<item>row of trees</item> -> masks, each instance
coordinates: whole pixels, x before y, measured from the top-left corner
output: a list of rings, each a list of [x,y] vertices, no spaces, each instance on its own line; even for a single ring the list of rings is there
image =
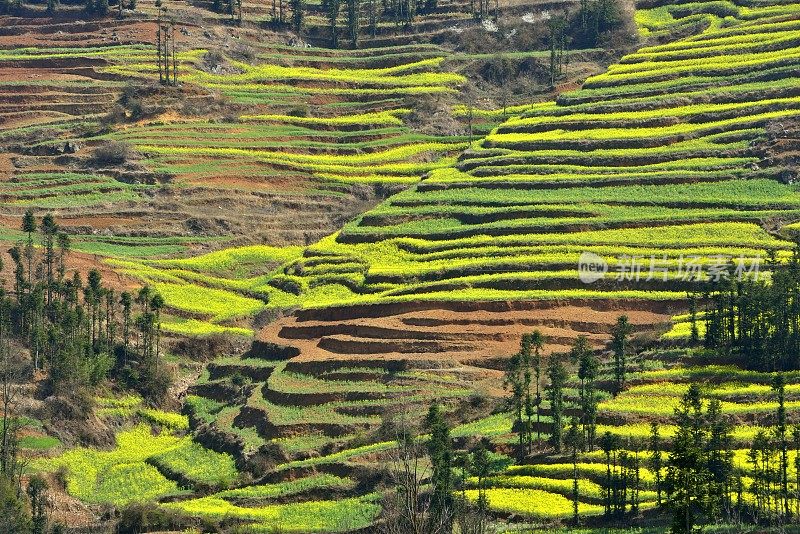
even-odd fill
[[[800,520],[800,424],[790,428],[787,419],[785,378],[780,372],[774,375],[772,394],[777,406],[770,425],[757,433],[747,454],[748,470],[735,467],[731,421],[723,415],[721,402],[717,399],[704,399],[700,386],[692,383],[675,410],[673,422],[677,430],[668,441],[662,438],[660,424],[653,422],[647,444],[633,443],[609,432],[596,436],[597,402],[601,384],[614,396],[624,390],[631,328],[625,316],[619,318],[612,332],[611,357],[607,366],[609,373],[602,383],[599,379],[601,363],[584,336],[578,337],[568,355],[543,358],[542,351],[546,341],[538,330],[523,336],[519,352],[510,359],[506,377],[510,405],[515,417],[514,429],[518,433],[520,456],[530,456],[535,444],[538,452],[548,451],[568,455],[573,465],[573,499],[574,521],[579,522],[578,501],[579,462],[582,452],[600,449],[605,459],[605,475],[602,480],[604,510],[607,517],[619,519],[640,513],[641,469],[646,467],[652,475],[657,504],[672,512],[672,532],[689,534],[697,524],[720,521],[782,524]],[[577,394],[571,410],[566,407],[564,391],[568,383],[577,383]],[[542,424],[540,420],[542,399],[549,401],[550,424]],[[575,374],[571,376],[564,361],[571,362]],[[548,380],[543,388],[539,383],[542,378]],[[742,498],[746,491],[752,498]]]
[[[178,81],[177,48],[175,38],[176,30],[174,20],[166,20],[161,18],[161,9],[159,9],[159,16],[157,22],[156,35],[157,57],[157,65],[159,76],[159,83],[166,85],[178,86]]]
[[[730,264],[719,278],[703,291],[689,296],[692,303],[690,316],[692,341],[699,341],[699,322],[705,321],[704,345],[724,357],[736,357],[748,368],[771,372],[800,369],[800,254],[796,249],[794,254],[787,264],[779,265],[772,255],[766,264],[772,274],[769,282],[764,278],[741,278],[737,273],[737,266]],[[697,300],[706,302],[704,317],[700,318],[697,309]]]
[[[559,357],[551,357],[544,361],[542,353],[546,339],[538,329],[522,336],[519,352],[510,358],[505,375],[504,383],[510,394],[509,402],[515,417],[514,428],[518,435],[520,453],[529,455],[533,452],[534,442],[542,446],[542,426],[541,417],[543,400],[548,400],[551,423],[546,425],[549,431],[548,443],[556,452],[561,452],[564,444],[567,408],[564,391],[570,376],[563,359]],[[599,386],[600,360],[590,345],[587,336],[578,336],[568,355],[568,360],[577,368],[578,392],[577,407],[580,411],[579,422],[581,429],[582,448],[593,450],[596,443],[596,424]],[[627,371],[628,347],[632,329],[627,316],[620,316],[612,330],[612,391],[615,395],[623,390]]]
[[[704,399],[699,385],[692,383],[675,410],[674,423],[678,426],[665,462],[658,426],[653,423],[651,430],[649,467],[654,474],[660,503],[662,491],[666,497],[665,503],[673,514],[672,532],[689,534],[697,524],[722,521],[728,522],[783,525],[800,519],[800,479],[797,480],[800,454],[800,424],[789,428],[786,415],[785,378],[779,373],[773,376],[772,393],[777,406],[772,416],[771,425],[757,433],[747,454],[747,470],[734,464],[733,424],[722,414],[721,402],[717,399]],[[793,453],[795,483],[790,486],[790,449]],[[746,499],[742,496],[748,491],[753,498]]]
[[[392,23],[399,28],[409,28],[417,15],[433,14],[438,8],[438,0],[322,0],[320,7],[328,21],[330,40],[333,47],[337,47],[343,30],[351,47],[357,47],[363,27],[371,37],[375,37],[380,22]],[[289,26],[297,32],[302,32],[308,9],[302,0],[271,0],[271,18],[274,25],[281,26]],[[476,20],[482,20],[491,16],[497,19],[499,12],[499,0],[470,0],[470,11]],[[212,10],[218,13],[230,14],[232,22],[242,23],[242,0],[212,0]],[[343,12],[345,16],[345,29],[340,28],[338,23]]]
[[[59,394],[69,394],[100,382],[111,374],[140,388],[145,395],[163,394],[165,377],[161,376],[159,367],[160,313],[164,306],[164,299],[145,285],[135,296],[125,290],[118,295],[113,288],[105,286],[98,270],[90,270],[85,282],[77,271],[68,277],[66,262],[70,249],[70,240],[51,215],[45,215],[39,224],[30,210],[23,216],[22,229],[28,237],[8,250],[13,263],[13,290],[0,289],[0,349],[8,351],[24,351],[30,354],[33,370],[47,370],[52,392]],[[139,313],[134,317],[134,306],[138,306]],[[147,379],[139,385],[139,378]]]
[[[31,478],[24,493],[22,481],[25,463],[19,454],[19,434],[25,424],[18,408],[22,384],[30,380],[32,373],[45,372],[47,377],[47,392],[66,398],[89,398],[91,388],[110,376],[152,398],[164,395],[171,380],[160,364],[160,313],[164,305],[164,300],[145,285],[135,295],[125,291],[119,293],[104,284],[99,271],[90,270],[85,282],[78,272],[68,275],[67,262],[70,252],[70,239],[49,213],[38,221],[29,210],[23,217],[21,228],[26,237],[7,250],[12,262],[12,288],[0,287],[0,515],[11,530],[0,528],[0,532],[43,534],[47,531],[47,503],[44,480]],[[0,259],[0,272],[5,267]]]
[[[109,0],[84,0],[83,4],[83,8],[86,13],[92,15],[105,16],[109,11]],[[22,0],[0,0],[0,14],[19,13],[23,10],[23,4]],[[54,15],[60,4],[60,0],[47,0],[46,7],[46,13],[50,15]],[[119,4],[119,12],[121,17],[122,11],[122,0],[117,0]],[[131,9],[134,9],[136,0],[130,0],[131,4]]]

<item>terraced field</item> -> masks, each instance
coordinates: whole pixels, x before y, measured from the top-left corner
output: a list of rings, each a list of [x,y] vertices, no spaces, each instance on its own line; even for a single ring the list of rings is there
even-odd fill
[[[108,137],[130,142],[151,159],[151,166],[158,171],[187,176],[190,183],[210,183],[219,188],[227,184],[258,190],[276,180],[288,191],[305,187],[331,188],[336,193],[336,183],[414,183],[420,174],[453,161],[438,156],[456,153],[465,147],[465,138],[414,133],[402,120],[413,111],[407,107],[407,96],[452,94],[464,78],[456,74],[438,71],[446,52],[431,46],[394,47],[389,55],[378,55],[369,50],[325,56],[311,48],[297,52],[291,66],[264,62],[282,58],[285,63],[287,49],[263,45],[255,51],[260,64],[230,62],[236,72],[215,74],[186,65],[185,80],[219,92],[233,102],[250,106],[250,112],[231,123],[202,120],[147,124],[114,133]],[[115,67],[115,73],[135,77],[153,70],[149,64]],[[411,60],[417,54],[429,59]],[[344,62],[343,67],[335,66],[337,60]]]
[[[435,46],[398,46],[378,55],[369,50],[329,55],[324,49],[299,49],[288,62],[290,47],[247,40],[249,62],[233,60],[235,54],[208,56],[206,51],[231,44],[232,36],[222,28],[195,37],[196,27],[180,35],[181,93],[150,85],[155,78],[154,22],[113,22],[99,32],[97,24],[32,25],[24,19],[5,18],[0,64],[0,138],[4,147],[0,162],[5,177],[0,194],[4,214],[18,218],[26,208],[53,210],[72,235],[100,229],[131,246],[143,245],[138,253],[118,254],[97,242],[92,250],[125,256],[150,257],[147,246],[211,243],[247,234],[247,240],[306,244],[330,232],[401,184],[413,183],[427,170],[453,163],[452,157],[466,146],[466,137],[450,132],[441,135],[419,132],[405,123],[415,97],[453,97],[464,77],[440,68],[448,52]],[[131,159],[122,166],[93,161],[93,149],[111,140],[122,141],[134,148]],[[144,119],[133,118],[121,127],[108,127],[107,116],[122,113],[144,113]],[[133,237],[146,238],[149,242],[133,243]],[[221,66],[227,70],[216,74],[210,69]],[[161,255],[186,249],[160,250]]]
[[[178,270],[153,263],[121,267],[149,281],[183,284],[188,292],[199,283],[208,288],[260,298],[267,308],[384,305],[404,303],[558,299],[619,299],[657,302],[637,305],[668,314],[693,286],[692,277],[734,260],[740,272],[754,273],[772,252],[779,261],[793,246],[779,231],[800,216],[797,188],[784,180],[792,171],[762,161],[767,126],[793,121],[798,116],[794,58],[798,13],[793,5],[729,6],[735,13],[720,19],[711,4],[674,9],[673,21],[687,24],[695,33],[667,44],[644,47],[587,81],[581,89],[560,94],[558,101],[510,108],[518,113],[475,143],[450,166],[440,159],[419,183],[352,220],[339,231],[298,253],[270,276],[217,276],[200,268]],[[578,270],[582,253],[606,263],[606,274],[590,284],[581,281]],[[377,112],[369,117],[401,120],[397,114]],[[657,17],[664,7],[640,12],[640,17]],[[659,30],[652,22],[644,26],[659,31],[677,31],[671,22]],[[394,313],[368,312],[381,318]]]
[[[589,79],[580,90],[562,94],[557,103],[543,104],[505,122],[459,158],[455,168],[434,171],[416,187],[395,196],[349,224],[333,238],[308,249],[315,268],[300,278],[314,286],[336,265],[339,279],[348,279],[357,300],[553,298],[562,296],[675,298],[691,286],[682,280],[681,257],[698,256],[706,263],[718,256],[741,258],[744,266],[768,248],[779,252],[792,246],[768,233],[798,217],[796,188],[776,180],[782,168],[759,168],[758,144],[768,123],[792,120],[797,115],[793,65],[795,10],[790,5],[780,14],[774,8],[750,9],[740,22],[666,45],[647,47],[625,57],[605,73]],[[609,263],[609,273],[591,286],[580,282],[576,274],[580,253],[593,252]],[[627,279],[634,273],[621,271],[630,257],[655,258],[656,275],[645,283]],[[754,100],[752,90],[769,87]],[[354,265],[346,274],[340,264]]]
[[[373,438],[366,446],[360,438],[379,429],[385,404],[425,404],[429,394],[444,400],[446,409],[474,433],[488,435],[499,450],[512,438],[506,415],[467,409],[463,399],[473,394],[499,398],[502,359],[516,350],[520,334],[539,327],[548,339],[547,353],[563,353],[578,334],[587,334],[594,347],[602,347],[616,318],[625,312],[642,335],[665,326],[672,314],[685,307],[686,292],[696,286],[686,276],[689,258],[705,270],[737,258],[741,269],[752,272],[771,252],[781,262],[794,247],[781,230],[800,216],[796,186],[781,180],[791,169],[765,164],[762,147],[775,124],[791,123],[798,115],[794,50],[800,15],[796,5],[735,5],[722,18],[713,6],[678,5],[639,12],[643,33],[654,38],[691,31],[691,35],[665,44],[646,46],[551,103],[528,105],[475,143],[453,165],[432,169],[417,185],[395,195],[314,245],[295,250],[265,276],[232,257],[256,251],[228,250],[232,275],[203,265],[218,257],[199,257],[195,263],[129,262],[118,267],[145,280],[260,297],[265,309],[301,309],[262,328],[252,351],[239,360],[214,363],[188,399],[194,425],[251,459],[265,443],[277,445],[286,460],[274,467],[272,477],[296,476],[316,467],[354,476],[373,465],[394,443]],[[667,445],[672,434],[671,411],[691,378],[705,381],[707,395],[723,400],[723,413],[736,422],[737,466],[747,478],[745,451],[760,428],[769,424],[776,406],[767,377],[731,368],[686,367],[692,355],[677,351],[643,356],[624,393],[600,402],[600,431],[622,437],[632,457],[648,438],[650,421],[660,421]],[[556,457],[541,464],[514,466],[492,478],[487,500],[498,515],[541,523],[571,517],[571,465]],[[603,514],[600,484],[606,472],[601,453],[581,456],[580,513],[586,516]],[[589,285],[579,280],[578,261],[583,252],[593,252],[610,266],[605,276]],[[642,468],[642,511],[656,506],[652,473]],[[642,257],[644,276],[654,257],[654,275],[648,280],[634,279],[630,258]],[[543,433],[548,434],[547,406],[543,406]],[[794,418],[797,410],[793,396],[786,405]]]
[[[178,38],[181,91],[156,86],[155,50],[152,44],[156,24],[150,19],[110,22],[35,24],[24,18],[4,17],[0,45],[0,165],[5,179],[0,186],[0,201],[4,215],[17,219],[25,209],[52,210],[70,234],[83,236],[84,251],[113,256],[138,257],[162,256],[192,249],[218,248],[224,242],[308,245],[342,226],[349,219],[433,170],[450,167],[469,141],[459,94],[466,78],[457,72],[470,62],[488,59],[489,54],[456,54],[441,45],[404,44],[347,51],[291,46],[249,27],[238,29],[182,23]],[[111,141],[127,143],[132,149],[125,164],[113,164],[92,159],[95,149]],[[498,124],[503,116],[492,112],[475,120],[475,134]],[[592,51],[576,51],[575,74],[592,67]],[[432,124],[420,119],[418,107],[433,106],[443,119]],[[514,52],[513,61],[547,57],[547,51]],[[144,15],[154,7],[144,3]]]
[[[392,45],[344,52],[261,42],[239,29],[248,49],[236,48],[228,31],[209,35],[180,51],[180,77],[188,90],[168,109],[108,129],[100,123],[131,79],[145,87],[155,79],[152,47],[110,26],[120,43],[90,42],[83,50],[47,40],[38,48],[0,50],[0,80],[8,80],[8,104],[0,108],[0,137],[14,141],[3,161],[8,178],[0,186],[0,201],[12,220],[25,208],[52,209],[78,229],[91,216],[106,220],[107,236],[77,231],[76,249],[112,257],[107,266],[151,286],[165,298],[169,312],[161,327],[170,334],[198,336],[225,333],[255,338],[248,353],[215,359],[188,391],[183,416],[148,409],[136,399],[102,403],[97,415],[138,425],[118,434],[114,450],[76,449],[36,463],[45,472],[67,467],[67,492],[88,502],[126,505],[134,494],[170,510],[260,532],[348,532],[370,528],[380,510],[381,470],[397,444],[388,419],[404,411],[418,415],[434,400],[441,402],[458,447],[465,448],[484,436],[500,458],[512,448],[512,415],[500,408],[506,359],[518,350],[521,335],[537,328],[546,337],[545,355],[560,358],[580,334],[602,350],[619,315],[628,315],[638,344],[653,344],[659,335],[678,345],[688,332],[687,316],[679,316],[696,281],[733,260],[750,274],[791,256],[793,224],[800,219],[800,199],[791,162],[769,159],[765,147],[799,116],[800,6],[793,4],[715,2],[671,4],[638,10],[637,20],[646,45],[552,102],[515,104],[505,111],[468,109],[457,97],[466,79],[456,71],[463,58],[438,45],[398,43],[394,28],[382,27],[368,46]],[[599,432],[618,436],[628,457],[638,458],[655,420],[668,448],[674,432],[673,409],[691,381],[702,382],[706,396],[720,400],[723,415],[735,424],[736,468],[746,481],[752,475],[746,451],[760,430],[771,424],[777,406],[767,374],[698,363],[690,349],[645,352],[632,362],[625,390],[615,397],[605,391],[613,376],[607,363],[600,370]],[[572,516],[572,463],[556,455],[501,469],[489,478],[488,505],[498,518],[548,527]],[[603,514],[602,482],[607,473],[602,450],[580,456],[579,513],[586,518]],[[129,143],[138,155],[122,175],[89,163],[89,150],[108,141]],[[427,39],[461,17],[464,4],[442,3],[441,16],[416,30]],[[646,514],[657,505],[653,471],[641,467],[641,509]],[[786,406],[792,422],[800,412],[800,377],[789,373]],[[608,267],[597,280],[582,281],[578,264],[586,254]],[[419,102],[439,106],[444,125],[419,124]],[[546,438],[552,427],[550,404],[541,404],[536,432]],[[481,139],[469,141],[462,120],[477,113]],[[268,6],[245,3],[247,17],[271,17]],[[567,383],[566,400],[575,414],[579,382]],[[323,41],[325,20],[311,16],[313,39]],[[29,114],[12,111],[13,100],[36,103]],[[464,496],[478,499],[477,480],[465,480]],[[178,259],[188,249],[218,249],[226,249]],[[18,82],[24,68],[43,83]],[[79,40],[84,27],[62,31]]]

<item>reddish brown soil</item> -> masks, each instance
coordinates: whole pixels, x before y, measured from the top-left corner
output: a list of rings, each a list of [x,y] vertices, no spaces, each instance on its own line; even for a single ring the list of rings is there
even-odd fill
[[[254,177],[249,179],[242,176],[229,176],[219,175],[195,177],[191,175],[184,175],[181,179],[181,181],[192,185],[219,188],[225,188],[237,190],[258,191],[270,192],[279,191],[300,191],[307,190],[309,183],[307,179],[294,175],[286,174],[281,176],[271,177]]]
[[[414,303],[386,306],[370,306],[313,310],[305,310],[266,326],[258,335],[261,340],[299,348],[301,353],[293,362],[349,360],[381,360],[436,361],[458,365],[507,357],[517,351],[522,334],[538,329],[548,338],[545,353],[565,352],[578,335],[586,335],[595,347],[600,348],[609,340],[611,328],[621,314],[626,314],[637,332],[655,330],[669,322],[674,305],[663,303],[583,301],[575,302],[528,302],[476,303]]]
[[[127,276],[116,271],[103,262],[104,257],[93,254],[72,251],[69,255],[67,262],[67,266],[68,272],[80,272],[84,278],[90,270],[95,269],[99,271],[103,279],[105,285],[119,291],[124,290],[132,290],[141,287],[141,281]]]
[[[114,19],[87,22],[70,20],[56,21],[51,24],[45,25],[35,19],[25,19],[3,16],[0,20],[0,26],[16,26],[17,31],[11,32],[7,35],[0,35],[0,47],[6,48],[59,46],[63,47],[74,46],[78,43],[82,46],[89,46],[125,43],[147,43],[152,42],[156,23],[144,21],[140,22],[118,21]]]

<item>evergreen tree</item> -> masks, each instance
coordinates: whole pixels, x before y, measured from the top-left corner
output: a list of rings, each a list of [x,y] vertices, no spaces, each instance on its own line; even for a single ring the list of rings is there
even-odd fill
[[[535,407],[536,415],[537,441],[541,441],[541,431],[540,410],[542,398],[540,389],[542,369],[542,352],[545,342],[545,338],[538,329],[532,332],[529,340],[532,353],[531,365],[533,369],[533,376],[535,383],[535,393],[533,405]]]
[[[690,292],[688,295],[690,307],[690,342],[694,344],[698,343],[699,339],[699,332],[697,316],[697,298],[695,292]]]
[[[792,439],[795,456],[794,459],[795,481],[795,518],[800,520],[800,425],[794,425],[792,428]]]
[[[360,0],[346,0],[347,10],[347,19],[348,31],[352,48],[358,48],[358,44],[360,29]]]
[[[328,9],[327,14],[330,32],[331,45],[333,49],[338,47],[338,32],[337,23],[341,6],[341,0],[327,0]]]
[[[620,441],[618,436],[614,435],[609,432],[605,432],[599,441],[600,447],[604,454],[606,466],[606,474],[602,485],[604,494],[603,498],[604,508],[604,515],[609,518],[614,510],[618,508],[618,489],[617,489],[619,478],[617,471],[617,452],[620,446]]]
[[[14,482],[4,475],[0,474],[0,519],[0,534],[25,534],[31,531],[31,522],[24,503],[15,486]]]
[[[32,265],[34,257],[34,249],[33,234],[37,228],[36,221],[32,211],[30,209],[25,212],[22,221],[22,231],[28,234],[24,253],[27,263],[27,286],[28,288],[32,287],[32,281],[33,269]]]
[[[130,348],[130,333],[131,317],[132,301],[131,294],[126,291],[121,293],[120,298],[120,304],[122,305],[123,329],[123,343],[124,365],[127,365],[128,352]]]
[[[591,451],[594,447],[598,398],[595,383],[598,374],[600,363],[590,346],[586,336],[580,335],[576,340],[570,354],[572,360],[578,364],[578,376],[580,383],[579,394],[581,413],[582,411],[581,422],[583,426],[584,443]]]
[[[657,505],[660,506],[662,501],[662,480],[663,458],[661,439],[659,430],[659,426],[657,422],[652,422],[649,442],[649,446],[651,454],[649,467],[654,476],[654,480],[657,497]]]
[[[376,0],[367,0],[368,20],[368,24],[369,32],[370,36],[374,38],[377,32],[377,26],[378,18],[377,5]]]
[[[611,345],[614,357],[614,377],[615,381],[614,388],[614,393],[617,394],[623,390],[627,371],[627,342],[632,330],[627,316],[624,315],[619,317],[612,331],[612,340]]]
[[[54,273],[55,275],[55,243],[59,229],[52,215],[47,213],[43,218],[41,227],[42,231],[42,244],[45,250],[46,282],[47,294],[47,298],[46,302],[48,307],[52,304],[52,294],[55,284]]]
[[[579,451],[583,450],[585,446],[585,440],[583,431],[579,428],[577,419],[573,418],[565,437],[565,441],[569,450],[572,464],[572,489],[571,496],[573,508],[573,522],[577,525],[579,521],[579,494],[578,455]]]
[[[774,428],[775,437],[780,453],[779,466],[781,506],[782,516],[788,518],[789,514],[788,466],[788,456],[787,425],[785,399],[785,378],[781,372],[774,376],[772,388],[776,395],[777,405]]]
[[[290,0],[290,4],[292,9],[292,26],[295,32],[300,32],[303,26],[304,16],[303,10],[304,8],[302,0]]]
[[[63,282],[66,272],[66,258],[71,247],[69,235],[63,232],[59,232],[57,236],[57,243],[59,260],[58,273],[58,279],[59,283]]]
[[[526,440],[526,435],[525,426],[523,421],[524,391],[523,377],[524,373],[524,353],[521,351],[511,357],[508,362],[504,380],[504,385],[510,392],[510,397],[509,401],[515,417],[513,428],[517,429],[520,452]]]
[[[32,524],[31,534],[47,534],[47,523],[48,523],[46,494],[47,484],[43,478],[38,475],[34,475],[28,483],[27,492],[30,504]]]
[[[510,391],[510,402],[512,409],[516,415],[514,426],[518,432],[520,449],[525,447],[529,455],[532,451],[533,433],[533,414],[537,413],[537,436],[539,432],[539,407],[541,400],[540,394],[541,352],[544,342],[541,333],[537,330],[530,334],[524,334],[521,340],[519,352],[510,358],[506,371],[504,382],[505,387]],[[536,382],[535,393],[532,389],[532,383],[535,375]]]
[[[431,497],[430,532],[436,532],[444,525],[449,525],[452,521],[452,446],[448,426],[444,419],[439,405],[435,403],[430,406],[425,423],[430,436],[427,447],[432,467],[431,484]]]
[[[675,411],[677,429],[673,440],[672,449],[668,457],[665,482],[667,493],[667,503],[673,514],[673,521],[671,531],[675,534],[690,534],[696,523],[702,519],[708,500],[708,486],[711,476],[708,470],[706,446],[708,441],[704,420],[700,390],[696,384],[692,384]]]
[[[150,303],[150,307],[153,313],[153,327],[155,336],[154,345],[155,349],[154,366],[156,371],[158,368],[160,356],[160,334],[161,330],[160,321],[160,313],[165,305],[165,302],[161,294],[155,293],[151,299]]]
[[[564,389],[568,376],[567,371],[558,357],[549,357],[547,373],[549,383],[546,389],[546,397],[550,403],[552,420],[551,431],[550,444],[555,448],[557,452],[561,452],[563,443]]]
[[[706,423],[708,427],[708,442],[706,448],[708,456],[708,471],[710,476],[708,493],[709,499],[707,508],[709,515],[717,519],[730,518],[731,506],[730,497],[731,489],[731,480],[733,473],[733,461],[731,425],[723,416],[720,401],[716,399],[711,399],[708,404],[706,415]]]

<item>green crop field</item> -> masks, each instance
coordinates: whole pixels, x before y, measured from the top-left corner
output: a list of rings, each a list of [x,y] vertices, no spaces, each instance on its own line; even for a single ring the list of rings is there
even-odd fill
[[[207,0],[168,5],[143,0],[114,21],[90,14],[73,28],[45,17],[43,5],[23,3],[43,19],[31,24],[28,11],[0,15],[0,242],[32,245],[5,255],[0,323],[2,358],[27,348],[19,387],[0,394],[26,397],[9,420],[22,458],[19,499],[29,499],[34,474],[46,475],[53,521],[88,516],[86,529],[142,521],[142,529],[261,533],[375,533],[449,481],[441,498],[472,523],[453,532],[601,532],[611,526],[662,532],[677,501],[665,505],[667,468],[652,457],[654,424],[665,463],[692,438],[728,448],[730,467],[717,509],[693,519],[756,522],[768,533],[785,527],[800,496],[800,372],[791,367],[776,387],[778,359],[800,347],[796,320],[783,339],[769,329],[800,309],[796,283],[779,310],[761,309],[797,270],[800,215],[796,134],[800,120],[800,4],[768,0],[648,1],[620,14],[618,33],[580,11],[601,9],[605,2],[479,4],[449,0],[418,3],[405,25],[400,2],[382,8],[400,10],[371,24],[365,12],[378,4],[309,0],[303,22],[282,18],[298,4],[243,2],[241,24]],[[45,234],[18,224],[28,209],[38,221],[52,211],[72,247],[56,284]],[[160,51],[152,43],[155,16],[179,17],[178,44],[172,60],[180,84],[160,83]],[[526,356],[520,338],[537,329],[543,336],[535,409],[516,381],[531,381],[531,371],[514,373]],[[321,47],[360,14],[363,38],[360,46]],[[732,284],[714,293],[714,275],[729,271],[762,284]],[[735,344],[763,342],[769,348],[746,361]],[[95,267],[113,292],[96,292],[85,272]],[[702,396],[691,415],[676,413],[697,386]],[[634,483],[620,509],[611,484]],[[750,305],[758,323],[733,313],[733,301]],[[64,345],[85,368],[52,359]],[[566,365],[560,397],[553,393],[558,360]],[[590,23],[603,35],[584,47]],[[134,294],[133,315],[120,297],[123,290]],[[25,333],[5,344],[5,325]],[[423,497],[402,500],[411,481]],[[158,296],[135,298],[145,283]],[[389,532],[436,530],[429,524]],[[597,428],[577,430],[591,414]],[[501,82],[508,68],[522,80]]]
[[[55,456],[37,458],[30,464],[30,470],[48,472],[63,470],[65,474],[66,488],[70,494],[88,502],[121,505],[180,495],[191,495],[193,488],[228,488],[238,479],[239,473],[231,456],[202,447],[186,434],[189,429],[187,418],[180,414],[143,407],[141,398],[134,396],[97,398],[95,413],[99,417],[133,424],[115,435],[115,447],[111,450],[100,450],[86,447],[74,448]]]
[[[640,12],[639,23],[651,33],[667,32],[682,20],[699,14],[716,20],[702,31],[664,44],[645,46],[611,66],[606,73],[589,78],[581,89],[561,94],[556,102],[512,108],[514,115],[468,149],[455,164],[432,170],[422,181],[349,222],[340,231],[307,248],[302,257],[289,261],[271,282],[245,278],[234,281],[205,279],[204,283],[230,291],[264,292],[269,307],[392,302],[423,299],[469,300],[589,297],[678,298],[686,291],[684,264],[689,255],[706,267],[723,257],[735,259],[751,270],[765,259],[768,249],[785,259],[793,245],[764,231],[760,226],[763,220],[793,221],[800,216],[798,187],[775,181],[779,168],[756,169],[758,157],[752,146],[765,138],[766,124],[792,119],[799,113],[791,71],[797,46],[795,5],[746,7],[716,1],[698,6],[668,6]],[[625,278],[625,264],[631,256],[654,261],[659,273],[649,284],[650,293],[637,293],[637,284]],[[600,255],[610,268],[605,278],[591,286],[578,281],[578,257],[586,250]],[[392,155],[418,150],[411,146],[374,153],[382,163],[369,172],[391,165]],[[328,156],[318,155],[312,164],[331,172],[347,172]],[[378,113],[353,120],[395,121],[400,116]],[[176,276],[191,284],[197,276],[164,269],[164,276]],[[288,71],[280,76],[314,77],[314,72]],[[306,165],[300,156],[291,156],[287,165]],[[425,59],[412,70],[437,62]],[[768,83],[758,76],[761,72],[771,72]],[[242,75],[257,79],[258,70]],[[233,149],[217,148],[220,156]],[[764,90],[768,97],[752,96]],[[335,70],[329,76],[346,76]]]

